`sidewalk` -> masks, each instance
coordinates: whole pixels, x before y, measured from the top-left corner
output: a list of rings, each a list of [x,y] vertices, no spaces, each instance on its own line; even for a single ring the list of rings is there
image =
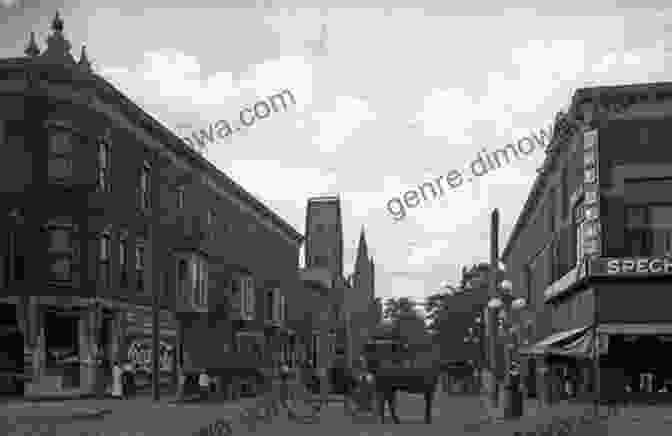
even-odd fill
[[[512,436],[517,430],[525,434],[529,431],[535,431],[539,425],[549,423],[555,419],[584,415],[585,414],[592,415],[594,410],[592,403],[571,401],[564,400],[552,405],[541,405],[538,399],[524,399],[523,418],[503,420],[503,404],[500,400],[498,408],[494,408],[488,395],[481,395],[481,403],[483,404],[484,416],[478,427],[480,431],[485,431],[489,427],[496,428],[499,435]],[[599,410],[601,421],[605,427],[605,435],[614,436],[630,436],[638,434],[649,436],[660,436],[672,434],[672,406],[668,405],[653,406],[638,405],[621,408],[617,416],[607,416],[607,407],[601,406]]]

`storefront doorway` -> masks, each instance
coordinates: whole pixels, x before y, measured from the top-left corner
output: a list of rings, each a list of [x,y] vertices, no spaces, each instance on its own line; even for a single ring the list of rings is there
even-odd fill
[[[25,383],[23,378],[24,370],[24,345],[23,336],[19,329],[16,316],[16,308],[15,304],[0,303],[0,395],[22,396],[24,392],[24,387]]]
[[[609,335],[609,354],[601,361],[606,366],[619,366],[625,370],[625,382],[629,390],[632,401],[639,402],[667,402],[672,401],[672,368],[665,358],[672,350],[672,337],[661,335]]]
[[[47,375],[63,376],[63,389],[76,388],[80,386],[80,359],[78,322],[80,318],[80,312],[76,310],[69,310],[53,308],[46,308],[44,316],[46,362],[45,369]]]

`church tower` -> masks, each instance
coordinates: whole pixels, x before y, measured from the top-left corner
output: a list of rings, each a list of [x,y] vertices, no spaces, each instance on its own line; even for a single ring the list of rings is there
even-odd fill
[[[305,264],[306,268],[317,267],[327,267],[337,279],[343,278],[343,237],[340,198],[335,196],[315,197],[308,200],[306,219],[305,238]]]
[[[353,282],[353,286],[358,294],[358,300],[367,304],[375,299],[375,266],[372,257],[369,256],[368,249],[368,245],[366,241],[365,232],[364,228],[361,228],[360,237],[357,250],[357,255],[354,267]]]

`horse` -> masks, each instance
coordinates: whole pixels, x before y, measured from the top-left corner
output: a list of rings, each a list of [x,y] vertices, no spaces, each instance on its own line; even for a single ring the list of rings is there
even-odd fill
[[[436,390],[439,374],[439,369],[438,368],[383,368],[377,369],[374,373],[374,381],[375,391],[378,401],[378,410],[380,417],[381,423],[385,423],[385,403],[387,401],[394,424],[399,424],[400,421],[396,413],[396,391],[402,391],[414,394],[423,394],[425,401],[425,423],[431,424],[432,416],[432,404]]]

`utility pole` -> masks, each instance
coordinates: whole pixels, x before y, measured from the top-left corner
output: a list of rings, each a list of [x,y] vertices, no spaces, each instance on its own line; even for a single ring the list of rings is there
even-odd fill
[[[148,261],[144,268],[148,268],[146,274],[148,281],[147,285],[152,295],[152,383],[153,401],[159,402],[160,398],[160,360],[159,337],[160,331],[159,324],[161,281],[161,275],[158,271],[158,250],[159,244],[157,231],[159,215],[159,186],[158,167],[156,172],[152,172],[150,179],[150,192],[145,195],[149,195],[151,212],[148,232],[149,239],[148,244],[149,252],[149,256],[145,256]]]
[[[488,320],[489,354],[491,378],[491,397],[494,407],[498,407],[499,387],[497,379],[497,342],[498,326],[497,322],[496,311],[488,307]],[[499,265],[498,233],[499,227],[499,213],[497,208],[491,213],[490,237],[490,255],[489,296],[491,299],[497,297]]]
[[[156,287],[152,291],[153,296],[152,300],[152,381],[153,401],[160,401],[160,377],[159,370],[160,372],[159,339],[159,293]]]
[[[330,293],[323,296],[322,309],[320,316],[320,336],[319,353],[318,357],[320,374],[320,394],[322,407],[326,407],[328,399],[329,389],[328,369],[330,341],[329,333],[330,331],[330,324],[329,320],[330,316],[329,311],[329,302],[331,297]]]

